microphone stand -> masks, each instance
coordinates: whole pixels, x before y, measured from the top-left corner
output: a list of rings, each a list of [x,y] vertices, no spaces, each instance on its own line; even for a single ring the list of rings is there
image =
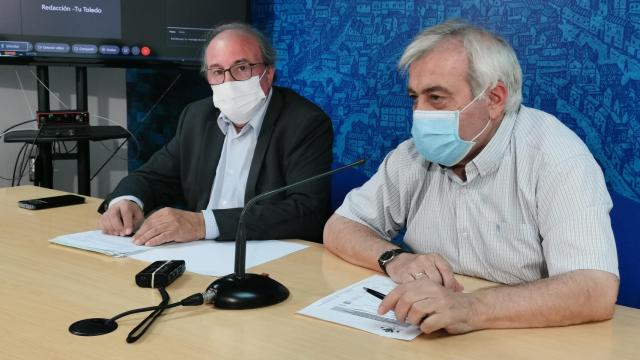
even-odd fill
[[[249,200],[243,209],[239,217],[235,241],[235,262],[234,273],[220,278],[211,283],[206,291],[216,293],[213,301],[214,307],[226,309],[249,309],[273,305],[283,301],[288,298],[289,292],[286,287],[267,275],[245,273],[246,247],[246,229],[244,218],[247,211],[257,202],[276,194],[306,183],[322,178],[355,166],[362,165],[366,161],[362,159],[352,163],[276,189],[258,195]]]

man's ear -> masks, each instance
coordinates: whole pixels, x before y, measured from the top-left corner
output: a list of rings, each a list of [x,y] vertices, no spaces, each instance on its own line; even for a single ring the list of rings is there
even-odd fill
[[[506,86],[502,81],[498,81],[496,85],[493,88],[489,89],[487,98],[489,99],[488,107],[490,118],[494,120],[502,117],[506,106],[506,102],[509,94],[508,90]]]
[[[268,96],[269,90],[272,87],[275,80],[275,68],[273,65],[269,65],[266,69],[266,71],[260,82],[262,88],[265,94],[265,96]]]
[[[275,80],[275,66],[273,65],[269,65],[268,68],[266,76],[269,76],[270,81],[272,84]]]

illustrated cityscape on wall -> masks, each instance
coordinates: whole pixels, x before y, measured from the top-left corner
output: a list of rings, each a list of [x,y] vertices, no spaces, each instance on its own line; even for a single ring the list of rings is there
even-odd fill
[[[410,135],[411,103],[406,90],[407,75],[399,72],[396,65],[403,49],[421,29],[451,18],[462,18],[499,34],[514,46],[523,69],[524,79],[523,90],[524,104],[553,114],[578,134],[587,144],[604,170],[609,189],[637,203],[640,199],[640,0],[524,1],[520,0],[444,1],[311,0],[303,1],[275,0],[253,0],[251,6],[252,23],[271,38],[278,53],[277,84],[295,89],[322,107],[332,118],[335,131],[334,162],[343,164],[364,157],[369,159],[363,170],[366,176],[372,175],[386,154]],[[203,79],[196,76],[184,76],[149,117],[144,116],[178,73],[170,72],[164,77],[148,71],[128,71],[129,125],[141,140],[145,155],[130,160],[130,170],[135,168],[174,134],[178,114],[191,98],[210,96],[210,91]]]
[[[406,90],[406,76],[398,72],[396,64],[404,48],[421,29],[451,18],[461,18],[499,34],[514,46],[523,70],[523,96],[525,105],[538,108],[555,115],[586,142],[605,172],[609,188],[640,203],[640,0],[592,1],[426,1],[314,0],[295,2],[284,0],[257,0],[252,2],[252,21],[259,28],[271,36],[279,56],[277,71],[279,84],[294,88],[320,105],[333,118],[335,133],[334,160],[343,164],[365,156],[370,159],[364,172],[371,176],[385,155],[399,143],[410,136],[411,103]]]

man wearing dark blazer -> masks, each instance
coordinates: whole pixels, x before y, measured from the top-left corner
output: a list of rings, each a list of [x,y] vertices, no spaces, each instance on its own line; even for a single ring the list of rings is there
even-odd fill
[[[98,223],[105,233],[126,236],[135,232],[133,243],[151,246],[171,241],[183,242],[201,239],[233,240],[242,208],[254,196],[329,170],[332,159],[332,123],[321,109],[290,89],[273,86],[275,54],[267,39],[255,29],[243,24],[228,24],[214,29],[205,51],[202,67],[213,90],[213,97],[194,102],[186,107],[181,115],[175,137],[140,168],[122,180],[98,209],[103,213]],[[330,184],[328,180],[315,180],[259,202],[246,213],[247,239],[276,239],[299,238],[320,242],[324,224],[329,214],[330,200]],[[186,204],[185,210],[171,208],[178,203]]]

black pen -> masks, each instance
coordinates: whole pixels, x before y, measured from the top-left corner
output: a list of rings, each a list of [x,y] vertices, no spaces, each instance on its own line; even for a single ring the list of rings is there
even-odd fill
[[[362,288],[368,293],[372,295],[381,300],[383,300],[384,299],[386,295],[379,292],[375,290],[365,287]]]

